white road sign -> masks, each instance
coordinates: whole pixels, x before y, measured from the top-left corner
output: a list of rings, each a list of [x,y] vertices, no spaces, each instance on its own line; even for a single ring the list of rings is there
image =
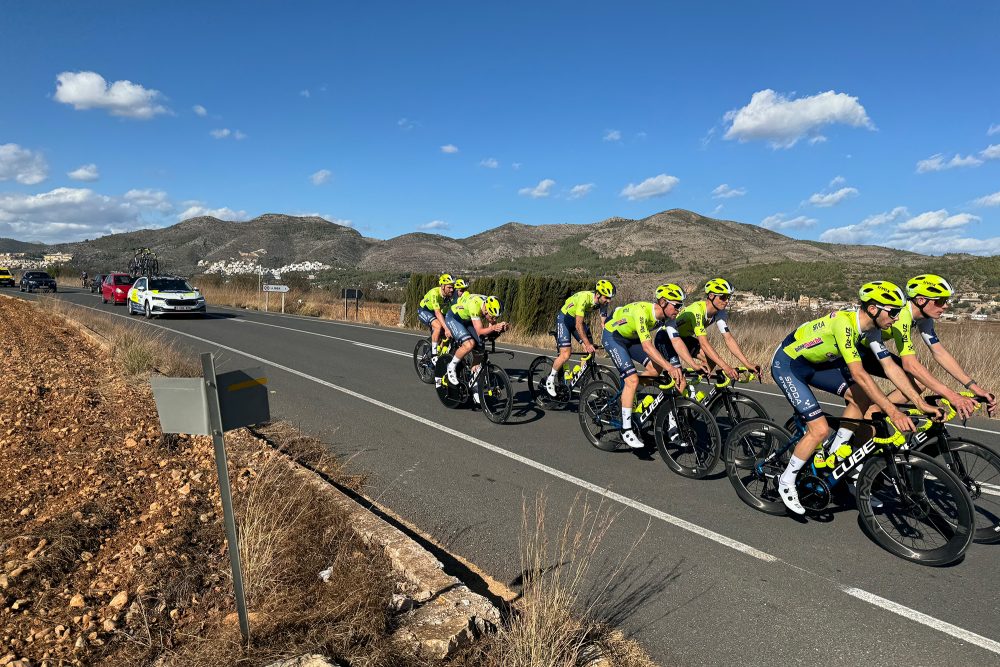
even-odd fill
[[[264,284],[262,287],[264,292],[279,292],[284,293],[289,291],[289,287],[286,285],[278,285]]]

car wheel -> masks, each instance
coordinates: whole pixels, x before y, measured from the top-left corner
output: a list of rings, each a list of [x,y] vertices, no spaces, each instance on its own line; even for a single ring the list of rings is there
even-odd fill
[[[144,303],[144,316],[148,319],[152,319],[152,314],[150,305],[148,301]]]
[[[102,294],[101,298],[102,304],[107,304],[108,301],[107,300]]]

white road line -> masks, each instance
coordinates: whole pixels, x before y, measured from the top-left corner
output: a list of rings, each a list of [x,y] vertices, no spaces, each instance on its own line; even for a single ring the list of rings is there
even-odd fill
[[[389,353],[406,357],[411,357],[412,354],[375,345],[373,345],[355,341],[350,341],[352,344],[363,347],[377,350]],[[346,340],[345,338],[340,340]]]
[[[1000,643],[907,607],[858,588],[852,588],[844,587],[843,591],[851,596],[899,615],[916,622],[992,652],[1000,655]]]
[[[778,562],[778,558],[751,546],[705,528],[559,470],[491,444],[479,439],[365,395],[329,382],[295,369],[214,341],[149,322],[142,323],[225,350],[284,371],[353,397],[412,420],[518,462],[661,520],[665,522],[765,562]],[[108,311],[75,304],[81,307],[105,313]],[[110,313],[118,318],[128,316]]]
[[[365,343],[335,336],[288,327],[249,320],[234,319],[229,321],[254,324],[256,325],[276,328],[303,334],[331,339],[349,343],[358,346],[374,349],[385,352],[406,357],[412,357],[411,353]]]

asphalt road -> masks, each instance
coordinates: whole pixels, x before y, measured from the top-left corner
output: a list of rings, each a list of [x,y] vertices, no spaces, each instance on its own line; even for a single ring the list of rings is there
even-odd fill
[[[542,491],[547,499],[547,523],[555,530],[584,495],[612,512],[615,520],[600,545],[589,573],[587,595],[601,615],[628,631],[663,665],[774,664],[1000,665],[1000,576],[1000,546],[972,545],[964,561],[946,569],[906,563],[881,549],[861,532],[854,507],[837,509],[822,520],[798,520],[755,512],[739,500],[723,472],[700,482],[676,476],[656,456],[644,458],[629,452],[605,453],[590,446],[582,436],[575,412],[540,412],[527,405],[527,385],[520,381],[536,351],[495,358],[510,373],[518,397],[511,424],[493,426],[482,414],[442,407],[432,388],[416,380],[411,359],[416,333],[210,306],[209,318],[140,321],[197,352],[214,351],[221,371],[262,364],[269,368],[272,414],[325,441],[351,469],[369,474],[367,494],[500,581],[515,585],[522,568],[519,557],[523,505]],[[953,432],[1000,448],[1000,426],[979,418]],[[746,389],[782,420],[791,412],[773,386],[752,385]],[[124,308],[104,305],[91,294],[68,290],[57,297],[125,319]]]

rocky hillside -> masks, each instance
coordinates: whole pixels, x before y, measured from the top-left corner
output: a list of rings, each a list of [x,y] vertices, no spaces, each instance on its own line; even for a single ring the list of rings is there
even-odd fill
[[[161,265],[177,273],[195,273],[199,260],[225,260],[263,249],[262,263],[267,266],[279,266],[299,261],[318,261],[340,268],[401,271],[438,271],[445,267],[461,273],[476,269],[506,268],[559,266],[558,270],[607,270],[609,259],[615,267],[632,268],[628,257],[641,252],[644,270],[676,270],[682,274],[703,272],[705,267],[726,268],[782,261],[838,261],[891,266],[920,256],[911,253],[874,246],[850,246],[797,240],[758,226],[711,218],[676,208],[639,220],[613,218],[592,224],[528,225],[514,222],[462,239],[422,233],[406,234],[386,241],[364,237],[356,230],[318,218],[267,214],[246,222],[223,221],[210,217],[192,218],[167,228],[111,235],[90,241],[50,246],[71,253],[94,271],[124,266],[134,247],[151,246],[162,258]],[[16,250],[0,239],[0,252]]]

